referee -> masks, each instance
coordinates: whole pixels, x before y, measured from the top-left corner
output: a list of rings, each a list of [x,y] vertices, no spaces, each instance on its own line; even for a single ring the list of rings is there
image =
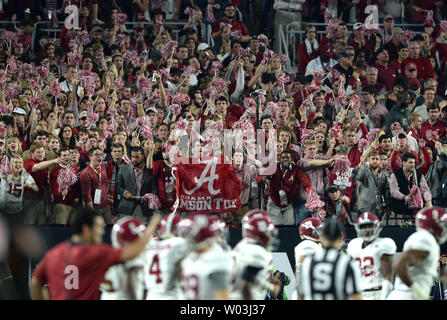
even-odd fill
[[[341,222],[337,219],[327,219],[320,228],[323,250],[315,255],[306,257],[303,261],[301,266],[300,277],[297,290],[298,294],[298,300],[362,300],[360,284],[360,271],[352,259],[346,254],[340,252],[344,239],[344,228]]]

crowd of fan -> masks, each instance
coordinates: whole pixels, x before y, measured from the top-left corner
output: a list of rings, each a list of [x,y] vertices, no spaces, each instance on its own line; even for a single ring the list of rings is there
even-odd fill
[[[68,224],[78,206],[91,206],[109,222],[123,215],[135,215],[144,220],[156,209],[166,215],[175,202],[176,186],[171,171],[171,148],[186,144],[190,153],[201,150],[216,156],[222,155],[221,147],[215,147],[224,129],[241,128],[247,140],[254,140],[257,126],[265,130],[268,154],[276,144],[278,165],[276,173],[270,176],[259,175],[263,163],[255,159],[260,150],[251,150],[244,145],[233,152],[232,164],[242,184],[241,209],[224,215],[227,224],[238,225],[243,215],[254,207],[266,208],[277,225],[295,225],[313,214],[321,218],[335,216],[349,224],[352,212],[371,211],[383,219],[393,216],[411,219],[419,207],[436,205],[447,206],[443,201],[443,177],[447,171],[447,141],[446,134],[447,104],[446,86],[447,36],[444,21],[437,23],[431,18],[425,20],[422,34],[394,26],[394,16],[384,16],[384,29],[377,30],[361,23],[354,24],[350,34],[346,24],[332,16],[324,37],[317,39],[315,26],[305,26],[305,40],[298,46],[298,69],[296,73],[286,73],[291,62],[273,51],[272,41],[262,34],[250,34],[244,23],[236,18],[237,5],[211,6],[216,12],[212,26],[213,47],[206,43],[205,15],[208,25],[212,19],[206,6],[189,8],[183,13],[189,17],[175,42],[162,8],[151,9],[151,24],[135,25],[131,30],[123,23],[131,18],[112,6],[104,21],[98,20],[98,10],[81,4],[79,28],[63,29],[57,39],[41,35],[33,52],[31,45],[34,24],[25,13],[15,32],[3,31],[0,37],[0,151],[3,155],[0,171],[0,212],[7,216],[22,219],[29,224]],[[201,139],[197,145],[191,145],[189,138],[193,121],[199,121],[202,132],[212,130],[214,139]],[[161,204],[157,208],[146,205],[148,195],[155,195]],[[140,9],[135,16],[136,22],[145,20]],[[276,129],[277,143],[271,141]]]

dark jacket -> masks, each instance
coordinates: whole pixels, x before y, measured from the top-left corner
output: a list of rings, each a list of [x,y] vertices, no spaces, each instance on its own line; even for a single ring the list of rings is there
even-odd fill
[[[143,203],[141,199],[126,199],[124,196],[125,191],[131,192],[130,193],[135,196],[137,194],[135,177],[133,171],[134,167],[132,163],[121,166],[118,174],[117,185],[117,191],[121,198],[118,205],[117,212],[119,214],[124,214],[131,215],[135,209],[136,205],[142,205],[142,211],[145,216],[149,216],[152,214],[152,210],[149,209],[146,203]],[[141,197],[148,193],[152,193],[157,194],[157,188],[155,179],[153,175],[152,169],[144,168],[141,189],[139,193]]]
[[[425,176],[431,192],[433,199],[433,205],[440,205],[438,203],[440,195],[438,191],[442,179],[447,170],[447,155],[441,154],[443,155],[439,155],[439,159],[432,163],[429,170]]]
[[[388,114],[386,118],[386,130],[391,133],[391,128],[390,130],[391,125],[395,122],[399,122],[402,128],[406,131],[409,129],[408,117],[410,113],[408,109],[402,109],[394,105]]]

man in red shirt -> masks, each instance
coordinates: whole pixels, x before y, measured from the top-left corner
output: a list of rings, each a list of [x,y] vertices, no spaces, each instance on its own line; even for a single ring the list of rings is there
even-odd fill
[[[268,178],[270,181],[270,198],[267,205],[268,211],[275,225],[291,225],[295,224],[293,203],[298,194],[301,185],[306,193],[312,188],[311,182],[303,170],[294,164],[290,150],[286,150],[281,153],[280,158],[281,163],[278,165],[276,173],[272,176]]]
[[[31,279],[30,289],[31,299],[36,300],[43,300],[45,297],[43,293],[43,287],[47,283],[51,300],[99,300],[100,294],[99,287],[104,278],[104,274],[110,266],[123,263],[136,257],[143,252],[160,220],[160,215],[154,215],[148,227],[140,233],[140,237],[123,248],[117,249],[102,243],[104,232],[104,221],[92,208],[84,208],[77,212],[73,227],[73,234],[71,239],[60,244],[48,251],[36,268]]]
[[[402,68],[402,64],[408,57],[408,48],[405,44],[400,44],[397,49],[398,55],[397,59],[394,60],[390,58],[390,61],[389,66],[394,68],[396,71],[398,75],[404,75],[406,70]]]
[[[421,127],[423,122],[420,114],[416,112],[411,112],[408,119],[410,124],[410,128],[406,131],[407,135],[411,136],[416,139],[417,142],[421,139],[420,132]]]
[[[103,153],[101,149],[97,147],[94,147],[89,150],[90,164],[81,172],[80,181],[82,193],[85,205],[93,209],[104,218],[106,224],[112,224],[112,219],[111,210],[109,206],[107,192],[108,181],[106,164],[102,161]]]
[[[377,59],[375,66],[378,71],[378,82],[383,83],[385,86],[387,91],[390,91],[393,87],[394,80],[396,79],[397,73],[395,69],[388,64],[389,60],[389,54],[387,50],[380,47],[376,53]]]
[[[298,72],[305,73],[307,64],[312,60],[319,56],[318,49],[318,42],[316,38],[316,28],[312,25],[308,25],[305,31],[305,35],[306,39],[298,46],[298,59],[299,63],[298,68]]]
[[[73,185],[64,190],[60,190],[60,185],[58,179],[61,169],[71,168],[78,177],[78,169],[70,164],[70,152],[68,148],[65,148],[60,151],[60,162],[58,166],[50,172],[50,182],[52,195],[55,204],[54,211],[54,224],[67,224],[74,218],[73,214],[77,205],[79,204],[81,195],[80,183],[78,181]]]
[[[439,105],[432,103],[427,106],[428,117],[429,116],[427,121],[423,122],[420,131],[420,137],[426,141],[430,147],[434,150],[435,142],[446,135],[446,126],[444,122],[439,119],[440,113]]]
[[[351,126],[347,126],[343,131],[343,139],[344,143],[348,148],[348,157],[351,163],[351,167],[353,168],[357,167],[360,162],[362,154],[363,153],[359,151],[358,147],[358,143],[356,143],[356,135],[355,130]]]
[[[434,78],[434,71],[431,63],[429,59],[420,55],[421,49],[418,41],[415,40],[410,42],[409,47],[409,57],[402,62],[402,70],[404,70],[406,65],[410,63],[414,63],[417,68],[417,73],[419,80],[425,80],[429,78]]]
[[[165,144],[162,148],[162,152],[163,160],[158,160],[153,163],[153,174],[156,180],[158,191],[158,196],[162,205],[160,209],[162,214],[166,214],[170,212],[170,208],[173,206],[176,200],[176,184],[174,176],[172,174],[172,164],[169,155],[169,145]]]
[[[244,23],[240,21],[235,18],[235,6],[232,4],[228,4],[224,10],[224,18],[220,19],[213,24],[212,31],[212,36],[214,40],[220,39],[222,35],[221,30],[222,32],[222,25],[226,24],[231,25],[231,31],[235,36],[239,35],[239,41],[247,43],[249,40],[249,33],[247,28]]]
[[[52,160],[47,160],[45,157],[45,149],[40,143],[32,143],[30,148],[31,158],[24,162],[24,168],[34,179],[39,189],[37,192],[29,189],[25,189],[24,200],[25,223],[28,224],[40,224],[39,225],[48,223],[46,211],[45,200],[48,196],[49,187],[48,182],[48,169],[51,165],[55,165],[60,162],[60,158],[56,158]]]

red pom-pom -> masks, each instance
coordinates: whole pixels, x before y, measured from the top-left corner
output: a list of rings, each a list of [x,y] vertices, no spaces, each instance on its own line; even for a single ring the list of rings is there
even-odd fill
[[[318,210],[316,209],[322,208],[325,204],[324,202],[320,200],[319,195],[312,189],[310,189],[307,195],[307,200],[305,204],[305,206],[308,210],[313,211]]]
[[[70,166],[71,167],[63,168],[59,171],[57,178],[58,185],[58,189],[59,193],[62,193],[63,191],[68,189],[76,183],[78,179],[76,172],[74,168]]]
[[[146,201],[149,208],[149,209],[153,210],[157,210],[161,208],[161,204],[159,199],[157,195],[152,193],[148,193],[143,196],[143,200]]]
[[[414,185],[410,191],[411,205],[414,208],[419,208],[419,209],[423,207],[423,203],[421,191],[419,187],[415,186]]]
[[[145,96],[149,95],[149,94],[152,89],[152,82],[148,78],[143,76],[139,76],[137,80],[137,89]]]
[[[350,164],[351,166],[350,160],[345,156],[340,156],[334,161],[333,170],[335,172],[337,172],[342,175],[348,173],[350,169]]]
[[[189,105],[191,99],[190,98],[186,93],[182,92],[178,92],[177,95],[176,93],[172,99],[171,104]]]
[[[114,82],[115,88],[118,90],[122,89],[124,86],[124,81],[120,79],[116,79]]]

